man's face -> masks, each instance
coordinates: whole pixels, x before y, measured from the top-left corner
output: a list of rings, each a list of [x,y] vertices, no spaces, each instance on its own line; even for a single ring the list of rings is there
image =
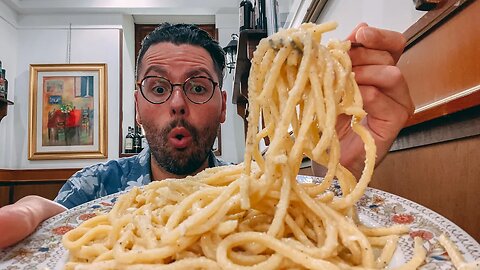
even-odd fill
[[[186,175],[194,173],[204,164],[215,139],[219,125],[225,121],[226,101],[226,94],[216,87],[212,98],[206,104],[195,104],[189,101],[181,87],[175,86],[169,100],[161,104],[153,104],[147,101],[139,91],[135,91],[137,120],[143,127],[154,158],[157,164],[168,172],[178,175]],[[218,77],[215,71],[213,61],[208,52],[200,47],[186,44],[178,45],[166,42],[161,42],[150,47],[144,55],[138,75],[139,82],[146,76],[160,76],[166,78],[174,84],[181,83],[193,76],[206,76],[218,82]]]

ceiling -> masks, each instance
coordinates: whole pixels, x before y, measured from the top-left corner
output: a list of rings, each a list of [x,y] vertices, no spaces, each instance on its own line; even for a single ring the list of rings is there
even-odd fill
[[[60,14],[65,13],[67,14],[94,13],[124,14],[137,16],[152,15],[213,15],[219,13],[231,13],[238,12],[238,8],[240,0],[1,0],[20,15]]]

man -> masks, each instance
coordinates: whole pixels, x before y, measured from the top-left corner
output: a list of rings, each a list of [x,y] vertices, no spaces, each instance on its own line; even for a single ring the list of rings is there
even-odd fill
[[[218,43],[212,40],[207,33],[194,26],[181,24],[177,25],[163,24],[143,40],[137,63],[137,88],[135,93],[137,121],[145,130],[149,146],[137,156],[90,166],[72,176],[62,188],[55,200],[60,204],[36,196],[28,196],[16,203],[0,209],[0,226],[8,233],[0,235],[0,248],[10,245],[24,238],[34,230],[40,222],[64,210],[99,197],[122,190],[134,185],[144,185],[153,180],[161,180],[167,178],[179,178],[197,173],[205,168],[224,164],[214,157],[211,150],[219,124],[225,121],[226,105],[226,93],[221,90],[224,65],[224,54]],[[386,155],[391,144],[413,109],[407,86],[401,74],[394,65],[398,59],[405,45],[405,40],[401,34],[369,27],[361,23],[352,33],[349,39],[363,44],[365,48],[354,48],[350,52],[357,80],[362,91],[365,108],[369,114],[365,123],[375,137],[379,159]],[[342,164],[352,170],[355,175],[359,175],[363,167],[363,142],[353,136],[346,119],[339,119],[337,128],[342,146]]]
[[[208,167],[226,164],[217,160],[211,150],[220,124],[225,121],[226,107],[226,93],[221,90],[225,61],[224,52],[216,41],[212,40],[206,32],[190,25],[172,26],[165,24],[148,35],[143,42],[137,62],[137,88],[135,92],[137,123],[143,126],[149,146],[138,155],[131,158],[111,161],[86,168],[73,176],[60,191],[56,201],[69,208],[108,194],[123,190],[130,186],[147,184],[152,180],[161,180],[167,178],[182,178],[188,175],[195,174]]]

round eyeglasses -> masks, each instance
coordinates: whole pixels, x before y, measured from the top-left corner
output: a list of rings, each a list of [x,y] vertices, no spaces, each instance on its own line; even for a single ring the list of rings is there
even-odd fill
[[[173,84],[166,78],[158,76],[146,76],[138,85],[144,98],[151,103],[156,104],[161,104],[167,101],[173,93],[174,86],[181,86],[185,95],[192,103],[199,104],[207,103],[212,97],[215,89],[219,82],[214,82],[211,78],[203,76],[196,76],[188,78],[184,83]]]

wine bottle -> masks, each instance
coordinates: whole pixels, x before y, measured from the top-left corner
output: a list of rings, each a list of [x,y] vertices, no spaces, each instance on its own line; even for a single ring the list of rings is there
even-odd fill
[[[247,29],[251,29],[253,28],[252,21],[252,17],[253,7],[252,3],[248,0],[242,0],[240,4],[240,10],[239,14],[240,18],[240,31]]]
[[[128,132],[125,139],[125,153],[132,153],[134,152],[133,145],[133,138],[132,129],[129,125],[128,130]]]
[[[134,153],[140,153],[141,151],[141,138],[138,126],[135,126],[135,128],[133,136],[133,143]]]
[[[257,29],[261,29],[260,24],[259,26],[260,10],[259,12],[260,6],[259,0],[255,0],[254,9],[254,28]]]
[[[255,28],[258,29],[266,29],[266,12],[265,8],[266,5],[265,0],[257,0],[257,5],[258,11],[255,12],[258,12],[258,16],[256,18],[256,23]]]

